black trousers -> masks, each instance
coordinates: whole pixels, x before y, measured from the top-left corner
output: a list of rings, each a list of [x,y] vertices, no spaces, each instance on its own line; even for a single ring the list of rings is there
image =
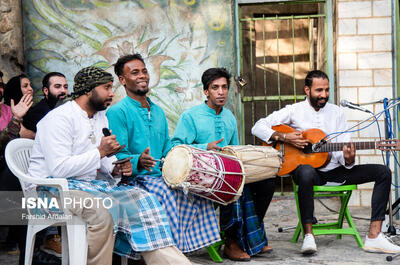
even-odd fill
[[[299,165],[291,174],[294,181],[299,187],[298,193],[301,218],[303,224],[308,223],[312,223],[314,210],[313,191],[313,185],[323,185],[329,182],[341,183],[341,185],[361,184],[369,182],[375,182],[373,190],[371,205],[372,209],[371,217],[371,221],[385,220],[385,212],[389,198],[389,193],[391,185],[391,171],[387,166],[376,164],[368,164],[364,165],[357,165],[347,170],[343,165],[332,170],[325,172],[320,171],[308,165]]]
[[[275,179],[277,178],[270,178],[272,179],[268,179],[261,181],[255,182],[248,184],[246,184],[250,187],[254,202],[255,206],[255,208],[259,221],[259,222],[263,222],[266,213],[272,199],[275,189]]]
[[[264,217],[266,213],[273,196],[275,189],[275,178],[270,178],[272,179],[268,179],[256,182],[251,183],[245,185],[250,189],[251,193],[254,203],[255,209],[259,222],[263,222]],[[229,205],[225,206],[220,206],[220,218],[221,226],[229,222],[229,219],[232,214],[232,207]],[[227,238],[236,239],[236,234],[237,234],[236,230],[239,229],[234,225],[228,229],[224,231]]]

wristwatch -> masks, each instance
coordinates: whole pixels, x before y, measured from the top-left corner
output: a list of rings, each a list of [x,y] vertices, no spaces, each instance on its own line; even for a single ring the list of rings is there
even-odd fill
[[[19,119],[13,116],[12,119],[14,121],[20,124],[20,122],[21,124],[23,120],[21,119]]]

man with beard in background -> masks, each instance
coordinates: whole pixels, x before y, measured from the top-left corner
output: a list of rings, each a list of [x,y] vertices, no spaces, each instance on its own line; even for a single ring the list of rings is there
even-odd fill
[[[50,72],[44,76],[42,83],[42,87],[45,97],[28,111],[22,122],[23,127],[20,134],[22,138],[29,138],[34,139],[36,132],[36,125],[50,110],[54,109],[58,102],[66,98],[68,91],[68,85],[67,81],[65,77],[62,73],[56,72]]]

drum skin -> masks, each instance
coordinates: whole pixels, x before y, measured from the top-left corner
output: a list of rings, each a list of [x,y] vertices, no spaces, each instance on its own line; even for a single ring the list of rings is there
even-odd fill
[[[241,195],[245,181],[245,175],[241,161],[235,157],[210,151],[207,151],[186,145],[180,145],[173,148],[167,155],[164,162],[162,173],[165,183],[172,188],[181,189],[186,193],[188,192],[224,205],[228,204],[238,199]]]

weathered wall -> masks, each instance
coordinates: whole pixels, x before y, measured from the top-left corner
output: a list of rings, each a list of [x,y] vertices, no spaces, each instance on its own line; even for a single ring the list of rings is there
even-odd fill
[[[59,71],[65,73],[72,88],[73,75],[82,68],[91,65],[100,66],[113,74],[113,65],[121,55],[137,52],[141,53],[150,72],[152,97],[166,112],[171,132],[181,113],[186,109],[204,100],[201,78],[203,71],[211,67],[225,67],[233,71],[234,58],[233,31],[231,1],[227,0],[216,1],[212,0],[140,0],[136,1],[76,0],[23,0],[26,55],[28,72],[35,84],[40,84],[41,77],[48,71]],[[126,96],[124,88],[115,80],[116,101]]]
[[[23,54],[22,27],[21,4],[20,0],[0,0],[0,69],[4,74],[4,80],[7,81],[13,76],[21,73],[23,70],[24,59]]]
[[[351,1],[339,0],[337,12],[338,16],[338,30],[337,49],[338,69],[337,73],[338,83],[338,90],[341,98],[352,102],[365,103],[381,100],[385,97],[392,98],[391,23],[391,7],[390,0],[373,0]],[[353,193],[350,204],[368,206],[371,202],[373,183],[359,185],[359,190]],[[381,152],[377,150],[357,151],[357,160],[358,164],[373,163],[382,164]],[[361,141],[377,140],[379,136],[376,124],[374,124],[369,127],[353,134],[353,139]],[[368,117],[367,113],[349,109],[345,109],[350,124],[354,124]],[[374,104],[365,106],[375,113],[383,109],[382,104]],[[382,136],[384,131],[383,115],[379,120]]]

